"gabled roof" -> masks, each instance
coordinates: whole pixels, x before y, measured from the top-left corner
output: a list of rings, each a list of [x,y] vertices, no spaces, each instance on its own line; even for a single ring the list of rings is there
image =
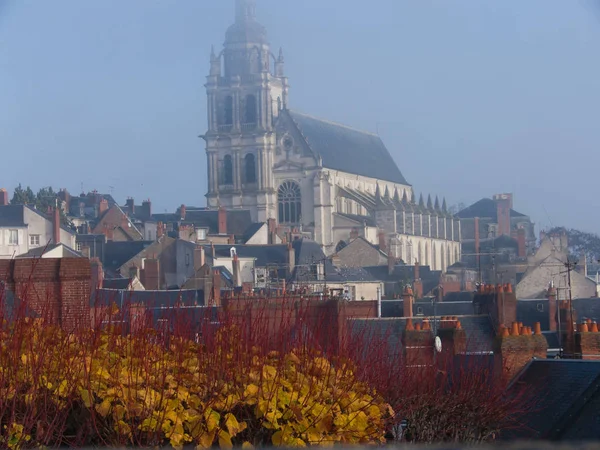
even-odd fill
[[[345,172],[406,185],[408,184],[394,160],[378,135],[358,130],[339,124],[319,119],[294,111],[284,110],[281,114],[288,114],[312,151],[320,158],[324,167]]]
[[[477,217],[482,218],[490,218],[496,221],[498,220],[497,213],[497,205],[494,200],[487,198],[483,198],[466,208],[458,212],[454,217],[461,218],[473,218]],[[511,208],[510,214],[511,218],[518,217],[526,217],[525,215],[516,211]]]

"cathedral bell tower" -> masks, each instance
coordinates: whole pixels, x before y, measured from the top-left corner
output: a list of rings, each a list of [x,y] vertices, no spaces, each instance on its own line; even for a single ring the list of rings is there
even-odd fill
[[[256,21],[256,0],[235,0],[235,22],[227,31],[223,50],[218,54],[211,52],[210,71],[206,85],[208,105],[208,130],[205,135],[208,173],[208,191],[206,195],[209,208],[250,209],[253,221],[262,221],[276,217],[277,198],[273,174],[274,157],[276,142],[274,123],[281,109],[286,107],[288,87],[283,68],[283,55],[281,51],[277,57],[271,52],[265,28]]]

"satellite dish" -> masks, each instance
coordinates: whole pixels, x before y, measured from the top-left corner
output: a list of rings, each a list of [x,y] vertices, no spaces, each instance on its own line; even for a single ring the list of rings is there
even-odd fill
[[[442,342],[439,336],[436,336],[435,339],[435,348],[438,353],[440,353],[442,349]]]

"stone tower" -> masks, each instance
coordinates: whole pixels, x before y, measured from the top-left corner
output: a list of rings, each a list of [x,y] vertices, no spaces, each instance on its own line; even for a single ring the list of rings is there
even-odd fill
[[[205,135],[208,173],[208,184],[207,203],[210,208],[224,207],[228,209],[242,208],[251,210],[253,220],[262,222],[277,217],[277,197],[273,173],[276,138],[273,125],[279,113],[287,104],[288,85],[283,70],[284,61],[282,52],[276,57],[270,49],[265,28],[257,22],[255,14],[255,0],[235,0],[235,22],[227,31],[223,50],[218,54],[211,52],[211,70],[206,83],[208,111],[208,130]]]

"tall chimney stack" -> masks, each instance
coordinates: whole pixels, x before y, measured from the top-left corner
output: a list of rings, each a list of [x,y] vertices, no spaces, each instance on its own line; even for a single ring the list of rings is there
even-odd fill
[[[2,188],[0,188],[0,206],[5,206],[9,204],[8,193],[8,192],[6,189]]]
[[[227,234],[227,212],[224,207],[220,207],[218,210],[218,233],[219,235],[223,235]]]
[[[61,231],[60,225],[61,227],[60,212],[57,204],[54,208],[53,213],[52,219],[53,229],[53,241],[56,245],[60,243],[60,229]]]

